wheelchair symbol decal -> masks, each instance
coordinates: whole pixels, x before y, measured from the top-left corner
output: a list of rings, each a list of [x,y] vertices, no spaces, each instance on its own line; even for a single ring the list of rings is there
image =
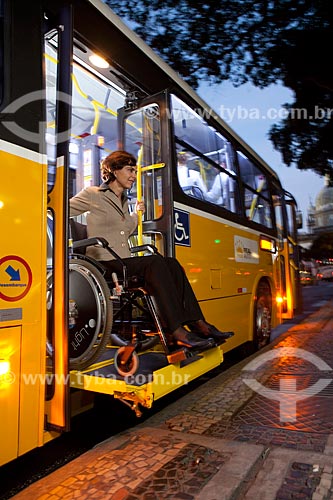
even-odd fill
[[[178,209],[174,211],[174,216],[175,222],[174,227],[175,241],[176,245],[186,246],[191,247],[190,235],[189,218],[189,213]]]

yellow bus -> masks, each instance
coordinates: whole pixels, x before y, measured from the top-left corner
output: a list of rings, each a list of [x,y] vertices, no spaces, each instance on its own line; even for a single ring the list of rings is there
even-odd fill
[[[226,351],[248,342],[258,349],[268,343],[271,329],[292,316],[299,307],[298,266],[295,199],[284,190],[276,173],[167,65],[100,0],[21,2],[17,0],[0,0],[1,43],[0,202],[1,244],[0,251],[0,464],[4,464],[69,430],[71,416],[92,404],[95,393],[105,393],[125,401],[139,416],[140,406],[150,408],[155,400],[219,365]],[[147,337],[131,378],[118,370],[123,338],[119,333],[123,321],[135,331],[143,300],[140,296],[133,310],[122,312],[122,298],[106,287],[102,276],[85,258],[72,240],[68,214],[68,199],[84,187],[100,183],[99,165],[104,156],[117,149],[124,149],[137,155],[140,175],[136,188],[129,195],[130,202],[142,195],[147,208],[131,246],[142,244],[178,259],[186,271],[205,316],[221,329],[235,331],[234,337],[224,344],[193,355],[169,352],[153,328],[140,329]],[[82,216],[72,227],[84,227],[85,220]],[[157,333],[161,333],[158,318],[154,318]]]

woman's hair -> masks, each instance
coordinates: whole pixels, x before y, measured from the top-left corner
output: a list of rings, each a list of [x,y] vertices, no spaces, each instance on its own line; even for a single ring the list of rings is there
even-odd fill
[[[104,182],[108,183],[115,180],[114,171],[119,170],[128,165],[131,166],[136,166],[136,158],[131,154],[125,151],[115,151],[108,155],[101,163],[101,177]]]

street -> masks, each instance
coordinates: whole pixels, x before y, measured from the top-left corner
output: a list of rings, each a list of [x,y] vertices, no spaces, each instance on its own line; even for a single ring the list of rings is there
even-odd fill
[[[273,330],[271,336],[271,340],[275,339],[289,328],[293,324],[297,323],[304,318],[316,310],[320,307],[325,304],[325,302],[333,298],[333,282],[322,281],[318,281],[316,285],[306,286],[302,286],[303,312],[292,319],[286,321]]]
[[[266,347],[210,378],[206,382],[183,394],[136,425],[111,437],[19,493],[13,498],[20,500],[88,499],[93,498],[132,500],[179,498],[194,500],[250,500],[257,498],[264,500],[333,500],[333,433],[332,410],[333,309],[332,288],[331,284],[321,283],[304,291],[306,311]]]
[[[45,475],[60,468],[93,447],[98,443],[129,429],[135,429],[154,419],[162,423],[164,414],[173,414],[172,406],[177,405],[176,415],[180,407],[178,402],[190,398],[196,413],[202,407],[205,422],[212,423],[217,418],[217,423],[210,428],[209,433],[216,438],[238,439],[247,441],[252,439],[261,440],[265,445],[285,441],[297,446],[306,439],[304,433],[288,433],[288,428],[284,425],[279,429],[274,414],[275,407],[267,400],[257,397],[239,411],[251,393],[250,389],[245,387],[243,380],[236,381],[233,388],[225,394],[219,386],[219,381],[222,376],[223,384],[232,385],[231,380],[240,365],[245,366],[249,361],[229,352],[219,369],[203,376],[188,387],[183,387],[161,400],[157,401],[152,410],[145,412],[143,418],[138,421],[132,412],[118,401],[106,396],[100,396],[95,409],[73,420],[72,430],[43,448],[36,450],[12,463],[0,468],[0,499],[6,499]],[[275,329],[272,336],[273,343],[281,341],[281,345],[290,344],[299,337],[303,343],[307,339],[311,344],[311,338],[302,334],[292,334],[284,340],[283,333],[296,325],[326,304],[328,300],[333,299],[333,283],[321,282],[314,286],[303,287],[304,313]],[[198,404],[200,394],[208,392],[209,386],[217,387],[218,391],[222,391],[217,403]],[[310,439],[313,447],[323,445],[325,436],[321,436],[320,423],[315,421],[309,427],[312,431]],[[290,369],[294,375],[299,362],[291,369],[286,362],[282,365],[278,364],[274,372],[270,374],[273,388],[279,382],[279,366],[287,373]],[[193,420],[187,418],[177,419],[173,417],[171,421],[174,427],[193,425]],[[309,419],[312,407],[308,404],[303,418]],[[319,347],[318,355],[325,352],[325,347]],[[330,425],[331,416],[325,425],[327,429]],[[326,358],[327,363],[331,362],[330,353]],[[325,421],[327,414],[321,414]],[[305,377],[297,376],[299,381]],[[257,426],[260,419],[262,426]],[[111,417],[116,414],[117,418]]]

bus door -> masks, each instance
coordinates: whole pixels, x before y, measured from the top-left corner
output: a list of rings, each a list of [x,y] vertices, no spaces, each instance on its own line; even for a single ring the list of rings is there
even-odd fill
[[[285,192],[286,207],[287,215],[287,235],[288,247],[289,263],[291,279],[292,290],[294,301],[294,313],[299,314],[302,310],[302,296],[299,275],[300,259],[298,241],[297,230],[302,226],[302,222],[299,220],[296,201],[292,195],[288,192]]]
[[[296,226],[296,203],[289,193],[280,192],[273,197],[274,201],[276,224],[278,235],[278,246],[277,259],[275,269],[277,286],[280,302],[281,319],[288,319],[292,318],[301,306],[297,276],[298,276],[298,252]]]
[[[173,232],[170,230],[173,224],[172,213],[171,164],[170,138],[167,99],[167,92],[140,100],[136,100],[134,93],[127,96],[125,106],[118,111],[119,126],[120,148],[132,153],[137,159],[138,169],[137,182],[129,195],[130,206],[134,204],[137,197],[144,200],[146,208],[142,223],[142,230],[140,226],[140,216],[137,236],[133,237],[131,242],[133,246],[140,244],[154,244],[162,255],[173,256]]]
[[[48,198],[47,221],[48,248],[47,255],[47,344],[46,348],[47,356],[46,412],[45,420],[46,430],[55,431],[69,430],[69,423],[68,343],[67,337],[68,327],[68,302],[67,298],[68,268],[68,240],[67,219],[69,144],[69,140],[71,124],[71,91],[72,45],[73,35],[71,6],[60,8],[58,13],[49,14],[44,37],[44,58],[46,98],[48,105],[46,112],[45,138],[48,167]]]

